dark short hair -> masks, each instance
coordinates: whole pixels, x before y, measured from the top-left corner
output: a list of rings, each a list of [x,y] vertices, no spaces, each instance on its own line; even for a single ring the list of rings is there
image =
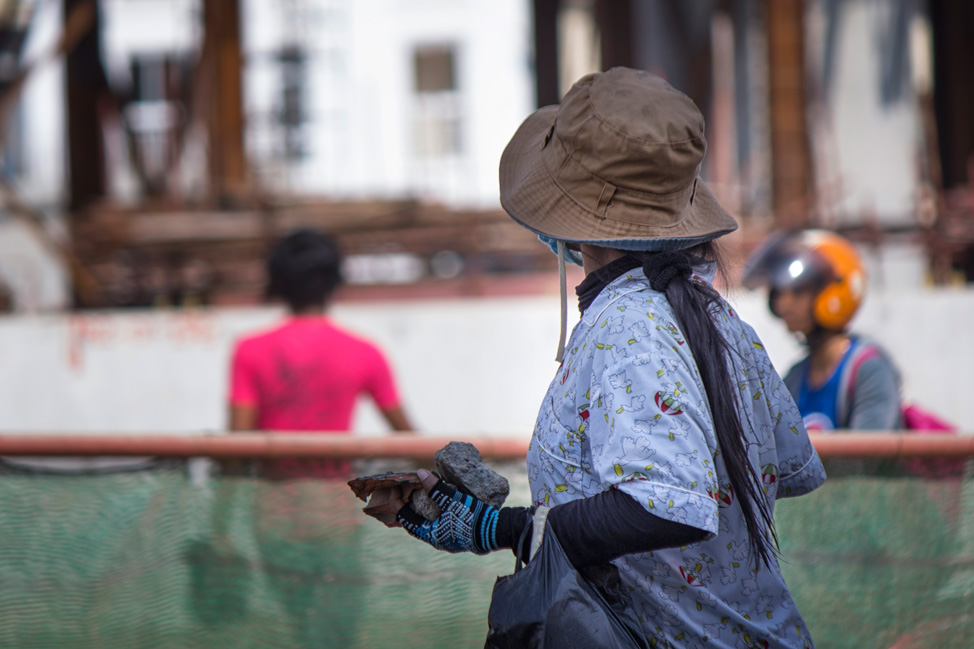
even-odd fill
[[[341,267],[341,254],[336,242],[329,236],[311,229],[301,229],[288,234],[276,243],[270,253],[267,261],[268,281],[267,293],[269,297],[280,297],[294,310],[310,307],[325,303],[342,282]]]

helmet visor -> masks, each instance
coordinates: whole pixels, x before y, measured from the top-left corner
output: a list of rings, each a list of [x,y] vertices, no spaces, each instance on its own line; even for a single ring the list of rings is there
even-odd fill
[[[751,289],[765,287],[775,290],[787,289],[794,290],[817,290],[835,280],[830,266],[824,258],[802,242],[801,237],[794,233],[774,234],[748,258],[742,280],[744,286]]]

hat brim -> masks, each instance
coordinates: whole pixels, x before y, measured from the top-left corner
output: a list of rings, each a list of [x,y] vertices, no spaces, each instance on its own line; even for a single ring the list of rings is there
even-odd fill
[[[502,207],[514,220],[535,233],[561,240],[631,250],[662,250],[687,248],[734,231],[738,226],[737,221],[722,207],[706,184],[699,177],[692,200],[676,222],[668,224],[632,223],[599,218],[589,209],[581,205],[560,187],[548,169],[542,156],[546,136],[555,122],[559,106],[548,106],[538,110],[525,120],[503,152],[499,168],[500,195]]]

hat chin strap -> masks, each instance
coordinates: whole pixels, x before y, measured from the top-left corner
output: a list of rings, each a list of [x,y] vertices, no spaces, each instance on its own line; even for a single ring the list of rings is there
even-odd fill
[[[563,241],[557,240],[557,251],[559,270],[560,292],[560,329],[559,342],[555,360],[560,363],[564,361],[567,325],[567,290],[566,267],[566,247]]]

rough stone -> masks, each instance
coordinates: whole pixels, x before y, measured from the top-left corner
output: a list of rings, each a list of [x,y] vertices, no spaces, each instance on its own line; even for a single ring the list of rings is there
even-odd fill
[[[447,484],[498,508],[502,506],[510,492],[509,482],[485,464],[479,451],[473,444],[462,442],[451,442],[435,453],[434,459],[437,471]],[[388,504],[392,487],[401,487],[404,498],[411,508],[426,519],[432,521],[440,516],[440,508],[423,490],[415,473],[391,473],[360,477],[348,482],[356,496],[365,502],[368,498],[368,505],[363,511],[388,525],[394,523],[395,515]]]
[[[414,511],[422,516],[427,520],[432,521],[436,520],[439,516],[441,512],[439,507],[426,493],[423,489],[419,489],[413,492],[409,501],[409,505]]]
[[[483,462],[480,452],[473,444],[453,441],[435,453],[434,460],[437,468],[443,480],[497,508],[502,506],[510,492],[510,485],[507,479],[495,472]]]

